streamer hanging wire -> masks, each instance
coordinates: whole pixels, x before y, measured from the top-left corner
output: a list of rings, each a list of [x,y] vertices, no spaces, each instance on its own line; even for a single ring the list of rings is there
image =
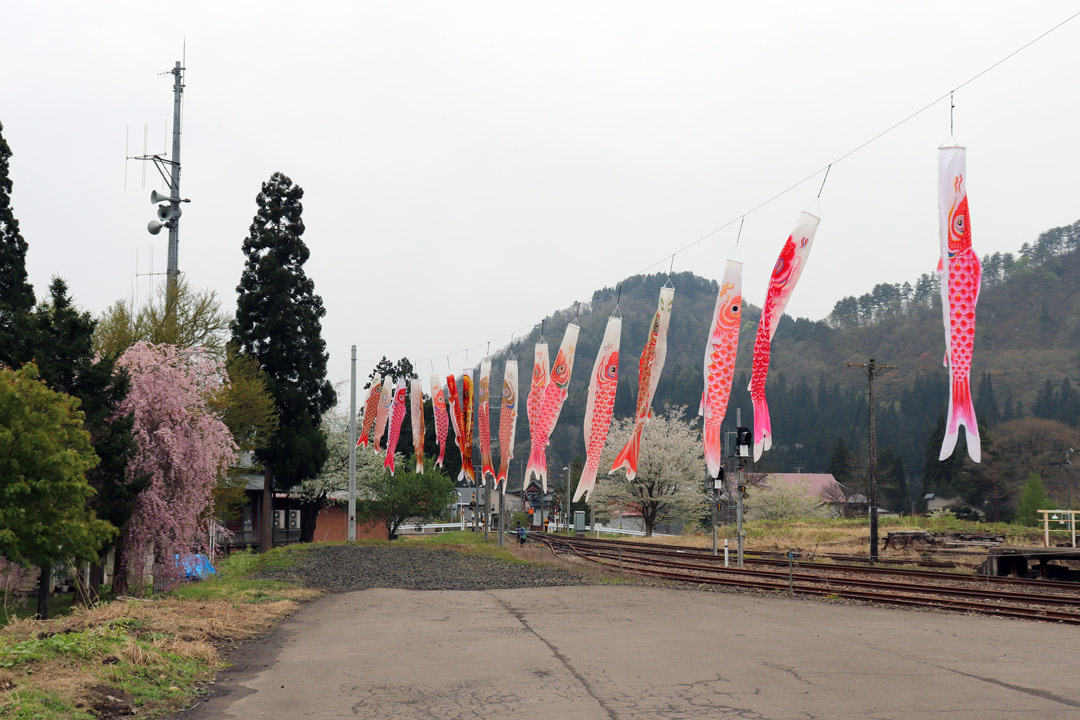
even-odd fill
[[[741,238],[741,235],[745,221],[745,214],[741,219],[737,236],[736,243],[736,248],[738,248],[739,242]]]
[[[954,91],[949,93],[950,103],[950,137],[954,136],[954,111],[955,107],[954,98]]]
[[[673,284],[671,283],[671,279],[673,268],[674,258],[677,253],[673,253],[671,256],[671,260],[669,266],[669,271],[667,279],[665,282],[664,287],[672,287],[673,289]]]
[[[829,165],[836,164],[844,160],[890,133],[949,97],[956,91],[968,85],[1068,23],[1080,16],[1078,11],[956,86],[950,91],[932,100],[925,105],[881,131],[832,161]],[[812,179],[826,168],[820,168],[742,213],[743,216],[751,214],[772,203]],[[739,218],[734,218],[675,251],[676,254],[684,252],[732,225]],[[662,263],[661,258],[633,274],[642,274]]]
[[[675,255],[684,252],[734,224],[736,220],[740,220],[740,230],[745,217],[769,205],[815,177],[824,170],[827,176],[831,166],[844,160],[910,121],[946,99],[950,99],[950,133],[953,129],[952,100],[955,92],[967,86],[1070,22],[1080,16],[1080,11],[1077,11],[956,86],[948,92],[938,97],[836,158],[826,166],[818,169],[728,221],[685,245],[672,253],[668,280],[665,285],[669,285]],[[643,274],[663,262],[661,258],[632,274]],[[541,341],[544,341],[543,321],[541,321]],[[521,328],[522,331],[534,328],[534,324]]]
[[[832,164],[830,163],[826,169],[824,177],[818,193],[816,198],[820,199],[823,190],[830,170],[831,170]]]
[[[617,296],[616,303],[610,317],[616,317],[621,318],[620,301],[621,303],[621,291],[622,283],[619,283],[617,289]]]

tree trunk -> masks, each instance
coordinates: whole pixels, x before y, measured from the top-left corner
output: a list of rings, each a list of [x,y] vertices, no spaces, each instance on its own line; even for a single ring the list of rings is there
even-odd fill
[[[112,587],[114,597],[118,597],[129,593],[128,573],[125,564],[125,539],[122,535],[115,547],[113,573],[113,580]]]
[[[299,541],[305,543],[309,543],[313,541],[318,516],[325,504],[325,497],[307,502],[301,502],[300,507],[300,526]],[[345,539],[348,539],[347,520],[346,521],[346,535]]]
[[[100,600],[101,590],[101,586],[103,582],[104,572],[104,563],[91,563],[89,583],[89,596],[92,602],[96,603]]]
[[[264,484],[262,498],[262,508],[260,524],[260,552],[267,552],[273,548],[273,468],[271,463],[266,462],[264,473]]]
[[[51,565],[44,565],[40,567],[39,583],[37,597],[37,618],[41,620],[48,620],[49,612],[50,580],[51,572]]]

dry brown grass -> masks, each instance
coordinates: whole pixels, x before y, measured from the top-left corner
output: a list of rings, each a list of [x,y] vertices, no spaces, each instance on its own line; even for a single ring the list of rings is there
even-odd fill
[[[74,610],[72,614],[45,621],[22,618],[0,629],[0,645],[87,632],[123,632],[122,639],[90,657],[66,655],[21,663],[10,669],[0,668],[0,717],[81,717],[91,709],[96,716],[109,716],[113,711],[102,711],[102,702],[112,702],[120,714],[128,701],[107,701],[110,695],[132,699],[119,688],[126,678],[141,672],[151,679],[147,697],[139,696],[146,708],[175,706],[197,688],[191,686],[208,679],[223,665],[220,652],[225,646],[255,635],[297,609],[300,602],[320,595],[318,591],[295,587],[274,588],[274,598],[264,598],[246,589],[222,598],[199,599],[172,595],[151,600],[126,599]],[[26,710],[32,703],[44,703],[47,697],[61,698],[71,712],[48,715]]]

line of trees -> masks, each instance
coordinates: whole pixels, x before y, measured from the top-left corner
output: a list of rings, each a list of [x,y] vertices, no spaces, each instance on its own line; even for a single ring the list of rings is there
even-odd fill
[[[11,205],[10,149],[0,129],[0,560],[40,568],[38,615],[47,618],[49,581],[53,566],[92,564],[77,583],[84,602],[96,601],[104,572],[101,559],[115,549],[114,592],[140,591],[149,572],[155,588],[167,587],[178,575],[175,555],[204,550],[217,519],[243,500],[234,468],[239,451],[252,451],[265,467],[267,494],[318,474],[328,455],[320,419],[337,397],[325,378],[327,355],[321,333],[322,303],[302,267],[310,254],[302,240],[302,189],[277,172],[263,185],[256,202],[258,208],[244,247],[247,260],[240,284],[236,317],[224,312],[214,292],[194,290],[185,280],[165,286],[141,308],[120,300],[98,318],[77,310],[63,278],[53,278],[47,298],[37,304],[25,269],[28,244],[22,236]],[[263,513],[264,537],[269,537],[272,512]]]

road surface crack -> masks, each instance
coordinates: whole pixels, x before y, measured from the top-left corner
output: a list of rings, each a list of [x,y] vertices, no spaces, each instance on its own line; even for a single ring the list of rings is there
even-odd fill
[[[536,631],[525,618],[523,612],[515,608],[498,596],[492,595],[498,603],[502,605],[508,613],[515,617],[522,626],[548,647],[551,653],[582,686],[586,691],[604,711],[611,720],[618,720],[618,714],[598,696],[587,679],[575,669],[566,656],[552,643]]]

